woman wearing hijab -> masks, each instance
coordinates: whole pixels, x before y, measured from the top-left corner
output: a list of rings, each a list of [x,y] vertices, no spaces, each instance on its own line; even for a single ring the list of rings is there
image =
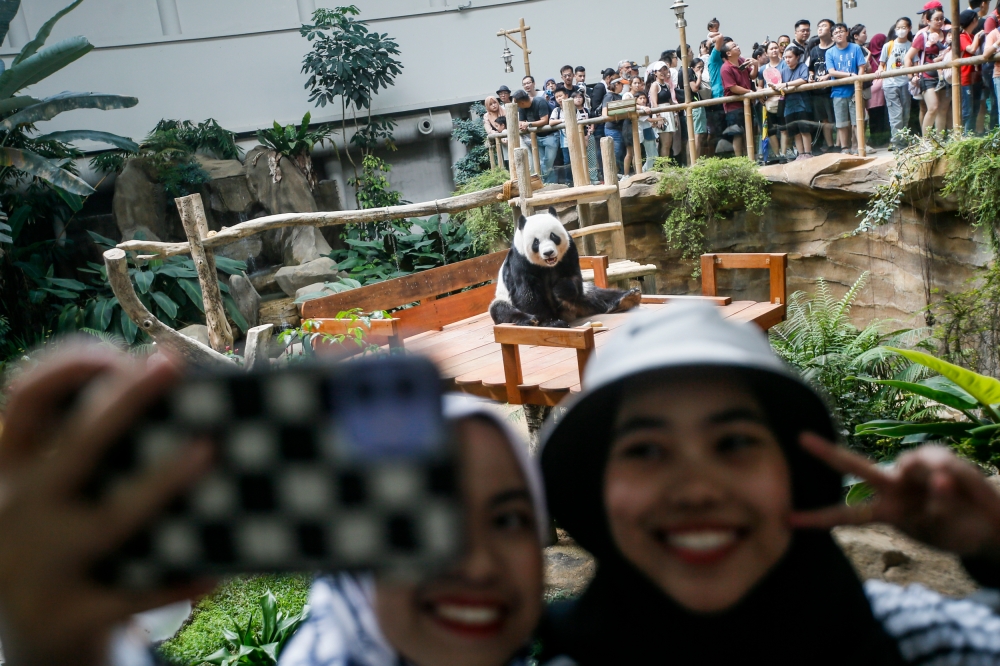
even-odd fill
[[[829,444],[837,432],[823,401],[772,353],[765,334],[751,325],[725,322],[714,306],[686,303],[636,317],[613,337],[587,368],[583,391],[547,431],[541,460],[554,519],[598,559],[597,576],[578,602],[553,610],[541,633],[543,660],[560,654],[580,665],[621,663],[734,664],[879,664],[928,663],[983,664],[1000,662],[1000,619],[983,606],[943,598],[920,587],[903,588],[874,580],[863,585],[828,530],[836,523],[883,519],[940,546],[1000,564],[1000,498],[982,477],[952,456],[918,452],[881,477],[867,462]],[[840,473],[814,456],[873,481],[880,500],[863,508],[842,506]]]
[[[309,595],[310,615],[285,648],[278,666],[511,666],[527,664],[529,640],[542,612],[542,545],[548,541],[548,523],[540,475],[525,446],[498,414],[479,400],[448,395],[444,411],[455,427],[462,454],[460,473],[466,510],[467,553],[454,570],[421,582],[389,581],[347,574],[320,577],[314,584]]]

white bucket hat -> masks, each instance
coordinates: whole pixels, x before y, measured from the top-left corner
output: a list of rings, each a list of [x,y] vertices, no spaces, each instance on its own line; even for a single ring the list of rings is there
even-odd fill
[[[543,428],[541,461],[550,511],[560,525],[568,530],[583,546],[594,551],[607,542],[604,521],[594,519],[603,515],[602,479],[614,421],[626,382],[675,370],[702,369],[707,375],[724,369],[737,371],[760,402],[793,470],[793,493],[797,508],[820,506],[836,501],[840,492],[840,476],[804,452],[798,445],[798,435],[807,429],[830,439],[836,439],[835,427],[824,401],[780,360],[770,347],[766,334],[753,324],[725,321],[715,305],[695,302],[670,305],[654,312],[634,315],[590,361],[583,379],[583,391],[569,402],[566,413]]]

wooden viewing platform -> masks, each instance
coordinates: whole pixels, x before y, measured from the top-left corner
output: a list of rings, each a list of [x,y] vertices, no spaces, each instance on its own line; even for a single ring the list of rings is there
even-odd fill
[[[703,296],[645,295],[639,307],[626,313],[600,315],[571,323],[571,328],[551,328],[494,324],[487,310],[495,292],[494,280],[506,254],[504,251],[333,295],[307,301],[301,305],[302,317],[316,323],[320,332],[339,333],[364,324],[334,318],[337,313],[359,308],[365,311],[388,310],[414,303],[418,305],[393,312],[392,318],[373,322],[368,338],[374,343],[426,356],[436,363],[448,388],[506,403],[553,406],[580,389],[582,373],[591,355],[599,351],[622,325],[636,314],[668,307],[673,302],[696,299],[716,304],[725,318],[756,324],[765,330],[784,320],[786,304],[786,254],[710,254],[702,256]],[[716,294],[717,269],[768,269],[771,295],[768,302],[738,301]],[[597,286],[607,287],[607,257],[581,257],[581,264],[593,266]],[[345,350],[339,347],[328,351],[340,354]]]

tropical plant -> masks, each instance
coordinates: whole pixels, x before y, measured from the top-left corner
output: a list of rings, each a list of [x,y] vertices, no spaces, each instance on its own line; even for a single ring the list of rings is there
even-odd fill
[[[299,626],[308,617],[309,607],[307,606],[298,614],[288,613],[278,609],[277,601],[270,589],[259,600],[261,619],[259,625],[255,626],[255,613],[251,615],[244,627],[235,619],[231,617],[232,627],[222,631],[224,646],[214,653],[195,660],[196,664],[206,663],[221,666],[270,666],[276,664],[283,648]]]
[[[393,190],[385,174],[391,172],[391,166],[379,158],[373,155],[366,155],[363,159],[362,172],[359,177],[347,180],[349,184],[356,189],[356,198],[361,209],[379,208],[399,205],[402,201],[402,195],[397,191]]]
[[[901,359],[885,351],[882,343],[911,346],[921,342],[929,333],[925,330],[903,330],[886,335],[881,332],[882,323],[876,321],[859,330],[850,320],[850,311],[869,275],[864,272],[840,300],[834,298],[826,281],[819,278],[813,296],[798,291],[789,298],[786,321],[772,328],[769,333],[772,346],[778,355],[801,374],[803,378],[827,397],[843,428],[842,433],[853,444],[883,457],[891,452],[878,450],[876,438],[859,436],[854,432],[858,424],[890,415],[913,414],[921,405],[901,399],[895,390],[878,386],[858,377],[886,379],[919,377],[919,373]]]
[[[321,108],[340,100],[344,149],[357,177],[357,166],[348,149],[347,134],[347,107],[351,108],[356,132],[351,142],[362,149],[362,155],[369,154],[379,138],[390,138],[394,123],[388,118],[373,120],[371,114],[371,101],[380,89],[388,89],[402,70],[402,63],[392,56],[399,55],[398,44],[385,33],[371,32],[365,24],[355,19],[361,12],[355,5],[332,8],[320,8],[312,14],[313,23],[301,25],[300,34],[310,42],[312,48],[303,59],[302,72],[309,75],[305,87],[310,91],[308,100]],[[357,111],[367,109],[367,119],[364,130],[358,120]]]
[[[148,338],[126,315],[110,288],[105,265],[87,261],[87,268],[77,269],[83,274],[91,276],[86,283],[79,280],[55,277],[52,264],[46,265],[41,254],[33,254],[25,261],[16,262],[18,267],[35,283],[29,293],[30,302],[37,304],[48,304],[55,322],[54,332],[66,333],[84,329],[110,333],[130,344],[149,342]],[[204,307],[201,291],[193,261],[187,257],[175,256],[162,260],[153,260],[140,264],[129,258],[129,271],[136,293],[147,309],[169,326],[177,328],[194,323],[204,323]],[[228,285],[219,281],[226,312],[236,326],[245,332],[249,327],[229,293]],[[216,256],[217,269],[230,274],[245,271],[245,263]],[[96,244],[107,249],[116,246],[114,241],[87,231]]]
[[[658,158],[653,168],[662,174],[658,188],[659,194],[667,194],[672,197],[674,204],[663,226],[668,247],[681,252],[682,259],[694,261],[694,276],[700,275],[700,264],[697,260],[706,250],[706,229],[723,214],[743,210],[750,214],[761,216],[770,201],[767,180],[759,172],[755,163],[747,158],[739,157],[730,159],[710,158],[699,159],[694,166],[683,168],[675,166],[669,158]]]
[[[97,109],[104,110],[128,108],[138,104],[137,98],[109,94],[65,92],[42,99],[16,93],[41,81],[87,54],[95,47],[83,36],[70,38],[50,46],[44,46],[53,28],[60,19],[79,5],[83,0],[75,0],[43,24],[33,39],[25,45],[0,77],[0,161],[0,182],[36,178],[43,180],[68,193],[79,196],[88,196],[94,192],[93,188],[66,167],[66,161],[58,156],[46,155],[48,144],[60,144],[77,140],[88,140],[109,144],[124,150],[136,150],[138,146],[130,139],[110,133],[87,130],[65,130],[26,138],[35,133],[35,123],[52,119],[64,112],[79,109]],[[2,4],[6,14],[17,11],[21,0],[8,0]],[[9,22],[0,24],[0,40],[5,38]],[[24,139],[12,143],[10,139],[16,134]]]
[[[243,152],[236,142],[234,133],[224,129],[214,119],[210,118],[198,124],[188,120],[160,120],[135,151],[106,151],[92,158],[90,164],[96,171],[108,173],[121,173],[129,159],[138,158],[149,170],[154,179],[163,185],[170,199],[185,196],[196,190],[199,185],[208,181],[209,176],[195,159],[196,153],[201,152],[211,155],[218,159],[239,159]]]
[[[496,203],[456,214],[453,218],[465,225],[473,239],[476,252],[485,253],[500,250],[508,245],[513,230],[513,217],[509,206],[506,202],[498,201]],[[479,174],[471,178],[458,188],[454,195],[468,194],[502,185],[511,178],[505,169],[497,168]]]
[[[350,343],[361,349],[361,355],[380,354],[380,346],[367,342],[367,335],[371,328],[371,321],[386,319],[391,316],[385,311],[363,312],[359,307],[351,310],[339,312],[333,319],[358,322],[358,326],[348,328],[346,334],[334,334],[319,332],[320,323],[313,320],[304,320],[299,327],[294,327],[283,330],[277,337],[277,343],[281,345],[287,362],[295,362],[300,359],[312,359],[316,355],[314,344],[320,342],[344,346]],[[299,350],[297,355],[293,353],[293,348],[298,342]]]
[[[488,149],[486,145],[486,133],[482,118],[486,112],[485,106],[480,102],[475,102],[469,109],[469,118],[454,118],[452,138],[466,146],[468,153],[457,161],[453,168],[455,184],[461,186],[483,172],[489,170],[490,166]]]
[[[347,249],[333,251],[330,255],[337,263],[340,270],[349,272],[350,277],[365,285],[460,261],[475,256],[471,235],[465,226],[453,219],[445,220],[436,215],[426,219],[396,221],[374,228],[375,239],[362,238],[361,224],[348,227],[344,240]]]
[[[276,154],[283,155],[292,160],[306,177],[311,189],[316,187],[316,179],[312,165],[311,153],[314,147],[327,141],[334,142],[330,137],[335,130],[330,126],[322,125],[314,130],[310,130],[311,113],[306,111],[299,126],[289,125],[282,127],[276,120],[272,127],[257,131],[257,140]],[[272,177],[280,181],[280,167],[275,159],[272,169]]]
[[[976,373],[923,352],[889,347],[887,350],[938,374],[918,382],[874,379],[870,382],[905,392],[936,404],[936,419],[906,420],[879,419],[860,424],[855,428],[858,435],[902,439],[906,443],[936,440],[948,442],[960,453],[976,461],[997,468],[1000,464],[1000,414],[997,410],[1000,405],[1000,380]]]
[[[941,357],[948,361],[980,373],[996,377],[1000,371],[1000,265],[995,262],[968,281],[966,290],[952,294],[943,294],[942,299],[929,307],[928,322],[933,324],[935,336],[939,340]]]

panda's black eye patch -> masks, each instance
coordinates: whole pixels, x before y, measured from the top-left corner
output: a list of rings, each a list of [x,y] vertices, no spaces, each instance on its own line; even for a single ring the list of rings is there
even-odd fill
[[[554,233],[550,234],[550,239],[556,246],[560,245],[561,241],[561,237]]]
[[[540,240],[536,238],[533,242],[532,245],[532,252],[537,253],[539,249],[540,244]]]

